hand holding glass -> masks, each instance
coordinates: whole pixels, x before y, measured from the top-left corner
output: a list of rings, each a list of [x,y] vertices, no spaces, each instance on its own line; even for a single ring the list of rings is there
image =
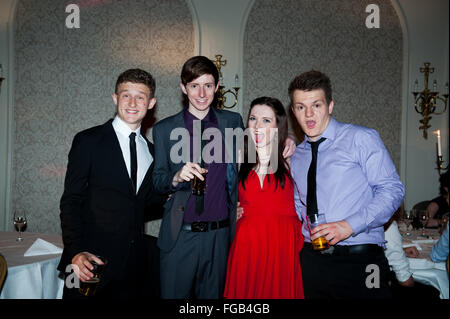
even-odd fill
[[[99,264],[92,260],[88,261],[93,265],[93,269],[89,271],[91,271],[94,276],[90,279],[84,282],[81,282],[80,285],[79,292],[83,295],[89,297],[89,296],[93,296],[96,294],[104,269],[108,262],[106,259],[100,256],[95,256],[98,258],[103,262],[103,264]]]
[[[323,214],[313,214],[315,215],[307,216],[310,229],[311,230],[316,227],[320,225],[325,223],[325,218]],[[322,236],[312,241],[313,250],[319,250],[317,251],[329,249],[330,245],[328,241],[325,237]]]

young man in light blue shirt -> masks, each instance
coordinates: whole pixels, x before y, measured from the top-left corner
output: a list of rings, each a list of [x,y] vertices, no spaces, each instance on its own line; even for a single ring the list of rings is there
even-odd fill
[[[300,254],[306,298],[391,298],[388,283],[389,267],[383,251],[384,241],[384,225],[400,205],[404,195],[404,189],[388,152],[376,131],[365,127],[339,122],[331,116],[334,107],[330,79],[324,74],[317,71],[310,71],[297,76],[291,83],[289,89],[292,110],[305,135],[305,139],[297,148],[291,159],[291,172],[298,189],[294,194],[297,211],[303,223],[302,231],[305,239],[305,246]],[[325,222],[309,231],[307,219],[307,202],[308,172],[312,159],[311,142],[322,140],[318,146],[316,172],[316,192],[318,213],[324,216]],[[310,241],[323,236],[328,240],[331,246],[327,251],[314,251]]]

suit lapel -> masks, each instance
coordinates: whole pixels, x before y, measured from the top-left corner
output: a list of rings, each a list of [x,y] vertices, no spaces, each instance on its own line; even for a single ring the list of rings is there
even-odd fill
[[[142,135],[147,143],[147,145],[149,149],[149,151],[153,159],[151,164],[148,169],[145,175],[140,187],[138,191],[138,195],[140,193],[141,189],[143,189],[146,184],[148,183],[151,176],[151,172],[153,171],[154,161],[154,148],[152,144],[150,143],[145,135]]]
[[[229,120],[228,122],[227,118],[224,113],[220,110],[213,108],[213,110],[216,116],[218,123],[219,129],[221,133],[223,141],[225,146],[225,151],[229,154],[227,155],[232,156],[233,160],[229,163],[227,164],[231,165],[237,175],[237,165],[235,165],[235,159],[237,156],[237,154],[234,154],[236,147],[236,141],[231,142],[227,144],[226,138],[226,134],[225,129],[228,128],[233,130],[237,128],[238,127],[233,127],[233,125],[229,125]]]
[[[174,116],[173,120],[173,124],[171,127],[172,129],[179,128],[183,128],[187,130],[184,119],[184,110]],[[185,163],[182,160],[181,162],[177,164],[173,164],[175,165],[175,169],[172,171],[176,171],[175,172],[179,170],[183,167]],[[170,151],[173,146],[174,145],[180,141],[178,140],[169,140],[169,147],[168,151],[170,155]],[[170,136],[170,131],[169,134]]]
[[[218,122],[219,130],[221,131],[223,142],[225,146],[225,150],[228,154],[234,158],[233,153],[235,150],[235,142],[227,144],[225,133],[225,129],[228,128],[233,129],[237,128],[229,124],[225,113],[220,110],[213,108],[215,114]],[[230,197],[231,198],[234,189],[235,177],[238,173],[238,167],[236,163],[235,164],[234,159],[229,163],[227,163],[226,178],[227,186],[227,190]]]
[[[110,155],[107,160],[111,161],[112,166],[117,172],[117,182],[116,187],[130,192],[133,194],[134,190],[131,179],[130,179],[126,165],[124,160],[123,155],[116,133],[112,125],[112,120],[111,120],[105,124],[106,134],[105,148],[109,151]]]
[[[226,118],[224,118],[223,114],[221,111],[214,108],[212,108],[213,111],[216,117],[218,122],[218,126],[220,131],[221,132],[223,141],[225,142],[225,129],[227,126],[227,122]]]

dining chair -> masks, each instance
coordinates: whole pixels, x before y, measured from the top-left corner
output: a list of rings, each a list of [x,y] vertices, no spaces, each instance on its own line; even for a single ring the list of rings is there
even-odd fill
[[[7,271],[7,265],[6,260],[2,254],[0,254],[0,293],[2,288],[2,287],[6,277]]]

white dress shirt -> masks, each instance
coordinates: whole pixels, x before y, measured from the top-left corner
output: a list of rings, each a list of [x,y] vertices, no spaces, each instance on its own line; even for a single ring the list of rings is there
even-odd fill
[[[141,127],[134,131],[129,128],[128,125],[117,116],[113,120],[112,124],[118,139],[129,176],[131,179],[130,156],[130,141],[129,136],[132,132],[136,132],[136,141],[137,163],[138,168],[137,173],[137,182],[136,193],[137,193],[146,173],[150,166],[153,161],[153,157],[150,153],[146,140],[141,136],[140,131]]]
[[[389,264],[392,268],[395,273],[396,277],[399,282],[404,282],[409,279],[412,275],[412,273],[409,266],[409,262],[404,252],[402,242],[402,238],[397,224],[394,220],[385,232],[385,240],[387,241],[385,250],[385,254]]]

